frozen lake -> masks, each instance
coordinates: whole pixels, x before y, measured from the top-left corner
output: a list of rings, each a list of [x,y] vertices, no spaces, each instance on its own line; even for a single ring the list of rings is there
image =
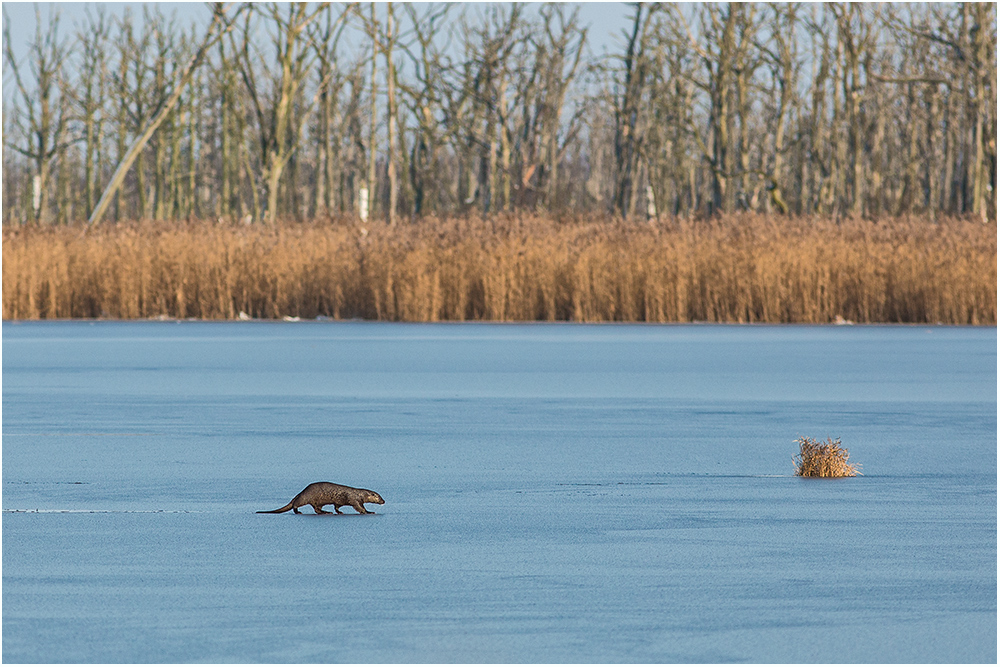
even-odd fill
[[[356,323],[5,322],[3,326],[2,659],[9,662],[982,662],[997,661],[997,340],[995,328],[414,324]],[[387,500],[373,515],[255,515],[284,505],[307,484],[322,480],[375,489]],[[796,436],[840,437],[866,476],[842,480],[805,480],[792,476]]]

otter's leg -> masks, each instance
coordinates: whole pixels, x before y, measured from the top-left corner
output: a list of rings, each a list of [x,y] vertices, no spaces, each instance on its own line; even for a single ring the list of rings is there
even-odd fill
[[[296,514],[300,514],[298,507],[293,506],[293,512]]]
[[[367,514],[369,513],[361,502],[357,501],[351,503],[352,507],[361,514]]]
[[[331,513],[322,509],[322,505],[317,504],[313,504],[312,507],[313,507],[316,514],[328,514]]]
[[[340,511],[340,507],[342,507],[342,505],[335,504],[334,506],[335,508],[335,512],[338,514],[342,514],[344,513]]]

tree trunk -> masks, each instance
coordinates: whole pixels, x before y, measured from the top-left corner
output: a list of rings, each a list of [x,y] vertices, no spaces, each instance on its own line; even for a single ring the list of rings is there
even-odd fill
[[[395,227],[396,221],[398,195],[396,165],[396,151],[397,115],[395,85],[395,68],[393,60],[393,47],[395,39],[394,10],[393,5],[390,1],[387,5],[387,15],[386,38],[384,54],[386,61],[387,105],[387,176],[389,192],[388,203],[388,224]]]
[[[376,161],[377,95],[377,73],[378,43],[378,23],[374,1],[371,5],[371,30],[372,48],[371,89],[369,125],[368,184],[367,182],[368,198],[367,208],[368,215],[374,217],[376,182]]]

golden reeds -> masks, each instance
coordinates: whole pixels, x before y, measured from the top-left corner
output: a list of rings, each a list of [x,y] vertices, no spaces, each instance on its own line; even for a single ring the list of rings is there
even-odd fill
[[[801,437],[796,441],[800,446],[800,452],[794,459],[796,468],[795,475],[806,477],[852,477],[860,474],[861,464],[848,464],[849,454],[847,449],[841,447],[841,440],[828,438],[826,442],[817,441],[807,437]]]
[[[539,217],[425,219],[392,227],[373,222],[364,228],[346,220],[247,227],[228,223],[136,223],[93,227],[3,227],[3,317],[7,319],[84,318],[175,318],[233,319],[242,311],[259,318],[302,317],[359,318],[404,321],[471,320],[565,320],[580,321],[828,323],[832,321],[996,324],[996,224],[964,220],[895,219],[883,222],[768,217],[744,213],[707,221],[674,220],[656,225],[603,220],[568,221]]]

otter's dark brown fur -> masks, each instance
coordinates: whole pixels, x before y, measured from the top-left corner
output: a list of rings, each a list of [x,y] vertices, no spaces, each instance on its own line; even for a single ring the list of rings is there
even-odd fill
[[[342,514],[339,507],[346,506],[351,506],[360,514],[371,514],[364,506],[364,503],[384,504],[382,497],[374,491],[346,486],[327,482],[316,482],[310,484],[292,499],[290,503],[279,509],[267,511],[260,511],[256,513],[282,513],[291,510],[296,514],[300,513],[298,508],[307,505],[311,505],[316,514],[329,514],[330,512],[323,510],[323,506],[333,504],[337,514]]]

